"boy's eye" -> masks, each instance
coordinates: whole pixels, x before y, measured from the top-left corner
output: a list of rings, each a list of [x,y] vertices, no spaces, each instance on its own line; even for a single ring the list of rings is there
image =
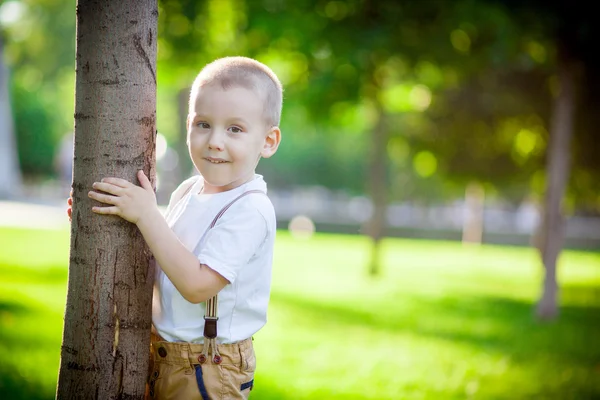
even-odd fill
[[[204,129],[209,129],[210,127],[210,125],[208,123],[204,122],[198,122],[196,125],[201,128]]]
[[[233,127],[230,127],[230,131],[233,133],[239,133],[243,132],[243,129],[239,127],[235,126],[231,126]]]

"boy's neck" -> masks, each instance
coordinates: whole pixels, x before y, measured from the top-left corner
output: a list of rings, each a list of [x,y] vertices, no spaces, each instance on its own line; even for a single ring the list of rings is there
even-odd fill
[[[218,187],[220,186],[213,186],[207,183],[203,177],[203,184],[198,194],[215,194],[224,193],[235,189],[247,183],[252,181],[255,177],[255,173],[253,171],[252,175],[238,183],[237,182],[233,185],[229,185]]]

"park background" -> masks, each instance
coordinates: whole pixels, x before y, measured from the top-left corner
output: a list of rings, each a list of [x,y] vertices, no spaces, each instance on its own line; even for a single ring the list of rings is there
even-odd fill
[[[592,52],[597,30],[590,9],[560,3],[497,1],[377,1],[192,0],[159,2],[158,58],[157,62],[158,200],[164,205],[177,182],[195,172],[186,157],[183,133],[188,86],[204,63],[225,55],[248,55],[270,65],[284,83],[283,142],[275,158],[262,161],[258,172],[266,177],[281,229],[277,245],[269,324],[257,336],[258,369],[254,398],[458,399],[463,398],[502,399],[524,398],[591,399],[600,397],[600,204],[597,149],[598,61]],[[63,208],[69,189],[74,107],[75,2],[62,0],[3,1],[0,5],[1,62],[0,159],[2,163],[0,249],[0,390],[1,398],[45,399],[55,396],[69,256],[69,230]],[[560,315],[551,321],[538,321],[533,310],[540,295],[544,270],[534,243],[546,186],[548,143],[564,58],[576,84],[574,129],[570,145],[563,150],[571,157],[568,185],[563,203],[567,226],[564,251],[559,259]],[[382,202],[386,204],[378,234],[371,224]]]

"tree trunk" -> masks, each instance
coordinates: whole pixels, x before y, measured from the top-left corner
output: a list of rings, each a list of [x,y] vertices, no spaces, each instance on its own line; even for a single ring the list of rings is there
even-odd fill
[[[22,184],[14,132],[13,118],[11,112],[9,90],[9,74],[8,69],[4,62],[2,37],[0,35],[0,172],[0,198],[6,198],[18,196],[21,192],[21,186]]]
[[[372,249],[369,267],[369,275],[377,277],[381,272],[380,248],[386,225],[387,193],[386,165],[388,136],[384,113],[380,109],[379,120],[372,132],[372,145],[369,157],[369,183],[368,187],[373,204],[373,212],[367,226],[367,232],[372,241]]]
[[[87,196],[93,182],[110,175],[135,182],[136,171],[142,168],[155,183],[156,50],[158,9],[156,0],[123,1],[119,0],[79,0],[77,7],[77,34],[73,200],[73,215],[67,299],[57,394],[57,399],[143,399],[148,368],[152,289],[154,276],[153,259],[136,226],[116,217],[99,216],[91,212],[92,203]]]
[[[466,187],[465,198],[465,204],[463,221],[462,244],[474,244],[478,245],[482,243],[483,237],[484,213],[484,200],[485,194],[483,186],[477,182],[472,182]]]
[[[558,287],[556,278],[557,260],[563,244],[564,232],[564,221],[562,213],[562,201],[568,180],[570,167],[570,141],[572,137],[575,103],[573,63],[559,48],[558,59],[558,75],[560,87],[559,93],[555,100],[550,131],[550,140],[547,159],[547,179],[545,199],[540,239],[540,252],[545,271],[542,295],[537,305],[537,316],[542,319],[554,319],[558,314]]]

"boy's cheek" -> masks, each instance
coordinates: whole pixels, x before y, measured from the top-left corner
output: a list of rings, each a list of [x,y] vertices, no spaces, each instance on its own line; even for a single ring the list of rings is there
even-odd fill
[[[194,139],[192,136],[188,135],[187,142],[188,148],[189,146],[190,150],[192,149],[196,149],[199,147],[198,142],[199,141],[195,140]]]

